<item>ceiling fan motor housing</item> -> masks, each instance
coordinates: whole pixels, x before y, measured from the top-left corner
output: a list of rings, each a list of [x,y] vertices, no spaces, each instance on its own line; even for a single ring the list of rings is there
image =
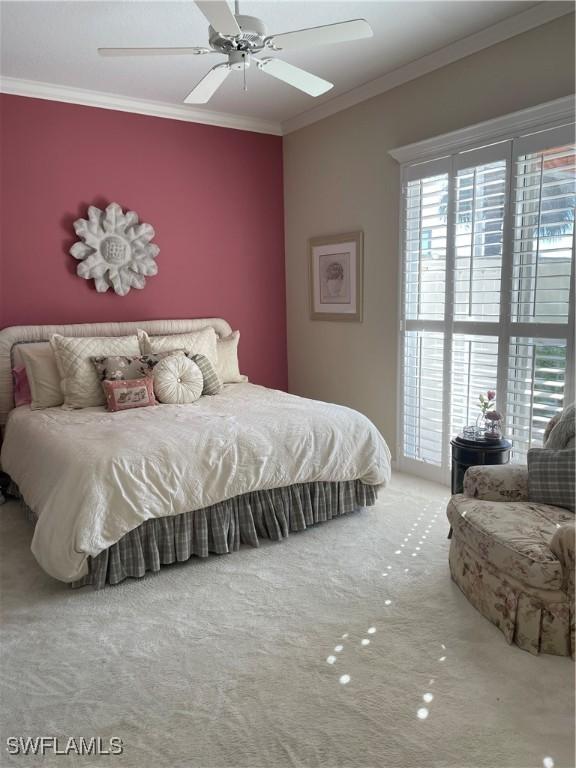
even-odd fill
[[[212,48],[227,55],[233,51],[245,51],[249,53],[253,53],[261,50],[265,47],[264,40],[267,35],[267,30],[265,24],[259,19],[255,17],[242,15],[236,15],[235,18],[241,30],[241,35],[235,37],[224,35],[218,32],[211,26],[209,28],[209,43]]]

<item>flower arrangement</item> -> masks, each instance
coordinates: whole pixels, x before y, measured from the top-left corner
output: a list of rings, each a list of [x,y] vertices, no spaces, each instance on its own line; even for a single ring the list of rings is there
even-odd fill
[[[494,390],[488,390],[485,394],[480,392],[479,397],[479,405],[481,412],[483,418],[485,418],[488,412],[495,408],[495,402],[496,394]]]
[[[501,434],[502,414],[496,410],[496,392],[493,390],[489,390],[485,393],[480,393],[478,397],[478,406],[480,410],[476,423],[475,432],[477,438],[494,439],[501,439]]]

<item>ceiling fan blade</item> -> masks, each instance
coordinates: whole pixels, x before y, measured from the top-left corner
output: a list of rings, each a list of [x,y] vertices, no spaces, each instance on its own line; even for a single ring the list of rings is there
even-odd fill
[[[258,67],[264,72],[291,85],[296,88],[310,95],[315,97],[319,96],[333,88],[333,84],[317,76],[295,66],[275,58],[269,58],[267,59],[257,60]]]
[[[223,83],[230,73],[230,68],[228,64],[220,64],[210,70],[188,95],[184,100],[184,103],[191,104],[198,104],[207,103],[216,91]]]
[[[299,30],[275,35],[266,38],[265,44],[275,50],[290,50],[304,47],[343,42],[374,36],[372,30],[366,19],[358,19],[338,23]]]
[[[195,0],[197,6],[206,18],[215,31],[225,35],[235,36],[241,34],[240,28],[226,0]]]
[[[131,47],[129,48],[98,48],[98,53],[102,56],[112,57],[121,56],[140,56],[185,55],[200,55],[214,52],[211,49],[203,47],[188,47],[136,48]]]

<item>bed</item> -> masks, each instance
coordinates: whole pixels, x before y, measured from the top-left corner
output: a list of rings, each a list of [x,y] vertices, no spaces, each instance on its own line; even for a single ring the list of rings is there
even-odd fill
[[[24,326],[0,330],[0,423],[5,425],[1,461],[35,524],[31,548],[37,561],[50,576],[75,586],[115,584],[191,557],[238,550],[242,544],[257,546],[260,538],[280,539],[293,532],[373,504],[390,477],[390,453],[382,436],[365,416],[342,406],[310,400],[245,382],[225,385],[220,394],[183,405],[167,405],[110,413],[103,406],[70,410],[59,407],[33,410],[28,406],[13,407],[11,371],[16,347],[47,340],[55,333],[70,336],[122,336],[144,328],[151,336],[213,327],[220,338],[232,333],[229,324],[219,318],[190,320],[60,326]]]

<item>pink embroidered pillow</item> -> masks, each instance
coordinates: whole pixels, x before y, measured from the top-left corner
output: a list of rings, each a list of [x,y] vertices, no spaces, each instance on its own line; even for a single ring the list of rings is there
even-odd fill
[[[104,391],[108,411],[114,412],[122,410],[155,405],[157,404],[154,394],[153,385],[153,379],[150,377],[140,379],[124,380],[106,380],[101,383]]]
[[[14,398],[15,406],[17,407],[31,404],[32,397],[25,366],[23,366],[12,369]]]

